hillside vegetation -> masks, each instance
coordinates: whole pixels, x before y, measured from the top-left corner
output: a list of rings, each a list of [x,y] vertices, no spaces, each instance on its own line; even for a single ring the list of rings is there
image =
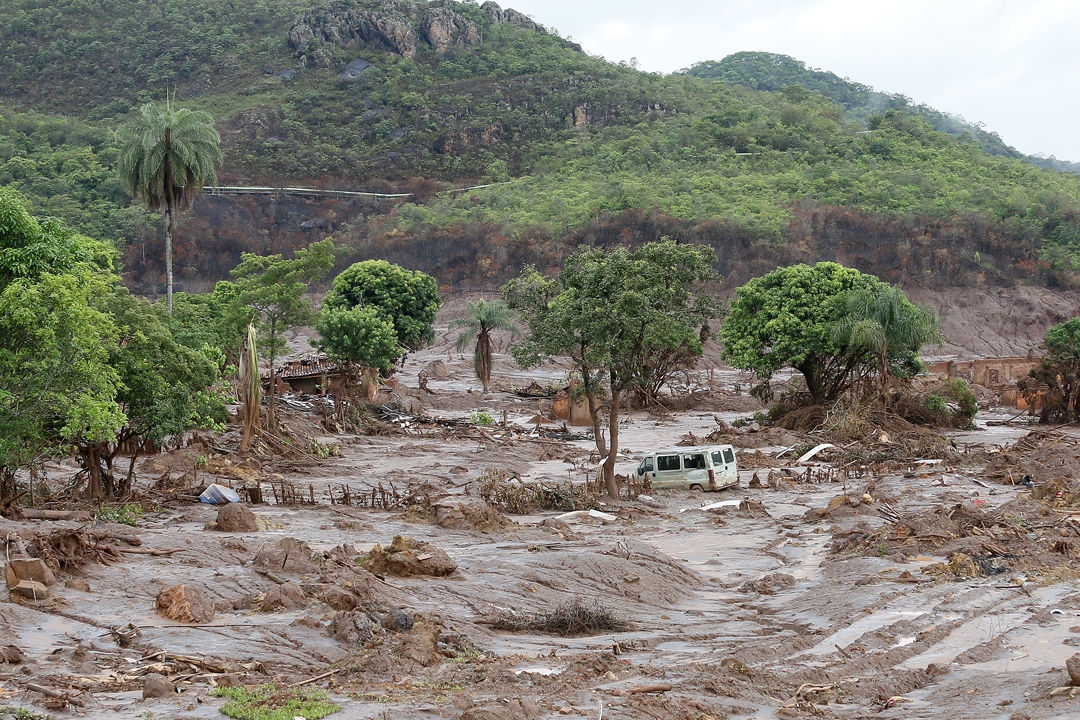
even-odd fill
[[[301,216],[244,209],[256,200],[201,202],[177,233],[178,254],[186,256],[188,277],[214,280],[246,249],[264,252],[310,243],[299,224],[331,230],[355,257],[385,256],[436,274],[445,282],[488,284],[517,273],[523,261],[552,266],[576,243],[643,242],[664,233],[713,245],[727,274],[787,260],[839,259],[896,280],[921,282],[1074,284],[1080,256],[1080,176],[1038,168],[992,133],[897,95],[888,95],[781,56],[745,52],[665,77],[606,62],[524,16],[491,3],[349,0],[238,3],[231,0],[55,0],[11,0],[0,12],[0,184],[13,184],[28,197],[33,211],[59,214],[78,230],[125,244],[131,282],[155,284],[157,253],[146,251],[150,217],[131,205],[111,173],[116,151],[113,132],[142,103],[175,91],[177,103],[213,113],[224,140],[223,182],[307,185],[416,193],[408,202],[366,204],[356,216],[328,219],[318,206]],[[439,191],[476,184],[491,186],[460,193]]]

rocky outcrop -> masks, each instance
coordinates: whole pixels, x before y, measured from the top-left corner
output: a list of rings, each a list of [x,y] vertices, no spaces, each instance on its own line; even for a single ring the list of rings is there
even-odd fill
[[[381,46],[405,57],[415,57],[417,50],[417,36],[412,23],[416,8],[411,2],[396,2],[384,3],[378,10],[355,6],[347,2],[335,2],[305,12],[297,18],[288,34],[288,42],[299,57],[306,57],[310,53],[314,53],[319,42],[342,47],[354,42]]]
[[[471,47],[477,45],[481,42],[481,32],[477,25],[470,20],[446,7],[426,8],[420,23],[420,33],[424,40],[437,52],[443,52],[453,47]]]
[[[306,11],[297,18],[288,33],[288,42],[303,63],[310,62],[321,68],[332,67],[336,60],[329,46],[343,47],[357,44],[389,50],[405,57],[414,58],[425,46],[438,54],[454,48],[469,48],[481,44],[484,29],[457,8],[462,4],[447,0],[436,5],[420,5],[409,0],[387,0],[381,3],[367,3],[350,0],[337,0],[328,4]],[[503,10],[498,4],[489,1],[480,6],[492,25],[507,25],[534,32],[547,33],[546,29],[524,14],[512,9]],[[571,42],[566,44],[581,49]]]

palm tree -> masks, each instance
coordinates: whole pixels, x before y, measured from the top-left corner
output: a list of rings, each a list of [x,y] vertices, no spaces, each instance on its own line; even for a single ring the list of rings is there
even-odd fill
[[[517,335],[519,330],[513,322],[510,309],[500,300],[489,302],[482,299],[475,302],[468,301],[466,317],[455,319],[449,323],[449,330],[462,329],[463,331],[456,340],[456,349],[461,353],[471,341],[475,339],[474,352],[474,370],[477,378],[482,382],[485,394],[491,379],[492,361],[492,348],[491,333],[495,330],[507,331],[512,335]]]
[[[846,313],[834,329],[832,340],[853,354],[867,353],[873,357],[878,386],[884,401],[886,388],[893,376],[889,361],[900,359],[906,354],[915,354],[925,343],[942,343],[939,318],[931,307],[911,303],[898,287],[884,284],[877,288],[853,292],[848,298]]]
[[[172,313],[173,280],[172,261],[172,232],[175,213],[190,207],[205,184],[216,184],[215,166],[221,164],[220,136],[213,126],[213,119],[208,113],[184,108],[174,109],[168,101],[163,108],[150,104],[143,105],[135,122],[122,131],[123,144],[118,165],[119,174],[134,198],[142,198],[150,210],[164,210],[166,258],[167,312]]]

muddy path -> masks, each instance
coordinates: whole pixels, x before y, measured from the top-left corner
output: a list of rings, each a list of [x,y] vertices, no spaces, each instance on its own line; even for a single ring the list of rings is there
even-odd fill
[[[744,439],[739,486],[715,495],[673,490],[607,503],[599,509],[615,519],[577,517],[556,521],[561,509],[509,515],[490,508],[476,494],[487,477],[529,484],[581,483],[595,460],[589,440],[548,438],[532,432],[544,402],[498,392],[482,395],[464,360],[443,343],[408,360],[397,397],[449,418],[485,412],[510,424],[479,434],[435,429],[383,436],[321,434],[319,440],[340,448],[341,458],[246,465],[223,454],[202,467],[202,481],[233,481],[245,473],[294,484],[317,504],[257,504],[249,530],[217,530],[218,508],[167,498],[153,487],[165,473],[195,462],[193,448],[142,461],[139,486],[152,499],[136,527],[74,521],[0,521],[9,554],[54,536],[93,532],[116,553],[59,568],[47,599],[0,602],[0,646],[8,647],[0,673],[5,704],[59,717],[218,718],[223,700],[211,694],[216,685],[313,682],[343,708],[337,718],[608,718],[1059,718],[1080,716],[1080,701],[1069,692],[1065,661],[1080,649],[1080,526],[1010,477],[1031,462],[1040,468],[1039,484],[1049,488],[1054,465],[1080,468],[1080,442],[1070,430],[1029,445],[1028,428],[984,423],[1008,416],[981,414],[981,430],[955,434],[960,451],[940,462],[872,468],[842,477],[829,466],[784,468],[793,452],[759,466],[750,460],[778,456],[787,440],[779,433]],[[670,446],[749,413],[713,407],[663,416],[629,412],[620,431],[625,453],[616,471],[628,473],[648,449]],[[573,637],[527,629],[507,630],[579,600],[611,610],[620,626]],[[160,592],[177,585],[198,589],[208,600],[211,616],[192,622],[170,619],[154,606]],[[335,487],[424,493],[425,502],[382,509],[328,504]],[[421,544],[408,560],[431,575],[367,570],[397,535]],[[508,384],[561,379],[561,368],[523,375],[501,354],[495,379]],[[160,698],[142,698],[146,674],[163,673],[177,690]],[[711,378],[730,403],[745,377],[717,371]],[[416,374],[438,358],[445,371],[422,392]],[[47,698],[28,683],[79,701],[79,706]],[[49,470],[59,483],[72,467],[54,464]],[[718,499],[738,502],[711,511],[699,508]]]

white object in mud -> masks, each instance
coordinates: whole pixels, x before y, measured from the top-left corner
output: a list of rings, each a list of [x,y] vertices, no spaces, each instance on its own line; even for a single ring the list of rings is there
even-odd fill
[[[648,453],[642,460],[635,474],[641,480],[648,478],[653,489],[676,488],[704,491],[714,491],[739,484],[737,463],[733,445],[718,445],[716,446],[680,447]]]
[[[803,464],[825,449],[836,447],[831,443],[822,443],[812,449],[806,453],[797,460],[797,464]]]
[[[240,497],[233,489],[216,483],[213,483],[208,486],[199,497],[201,503],[220,505],[230,503],[236,503],[240,502]]]
[[[606,522],[611,522],[617,520],[617,516],[606,513],[596,510],[581,510],[568,512],[558,516],[554,519],[561,520],[566,520],[579,519],[587,517],[599,519]]]
[[[726,500],[702,506],[680,509],[680,514],[689,510],[698,510],[705,511],[722,507],[736,507],[740,505],[741,500]]]

